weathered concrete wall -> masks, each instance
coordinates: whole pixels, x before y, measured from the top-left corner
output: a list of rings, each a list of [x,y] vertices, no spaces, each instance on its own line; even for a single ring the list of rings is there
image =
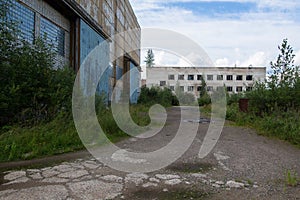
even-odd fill
[[[119,52],[123,52],[127,49],[126,45],[130,47],[130,49],[136,49],[136,51],[128,53],[130,56],[139,66],[140,62],[140,55],[141,33],[140,31],[132,32],[129,34],[121,34],[123,32],[133,29],[140,29],[140,27],[136,17],[128,0],[73,0],[84,9],[88,15],[90,15],[95,21],[102,29],[106,35],[113,38],[114,34],[120,34],[122,39],[117,41],[113,41],[111,48],[111,53],[114,54]],[[122,67],[121,60],[117,64]]]

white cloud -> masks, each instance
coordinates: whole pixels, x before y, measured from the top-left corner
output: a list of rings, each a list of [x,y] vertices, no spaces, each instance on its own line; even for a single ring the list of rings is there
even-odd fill
[[[255,66],[265,66],[267,62],[266,56],[265,52],[258,52],[256,53],[248,58],[248,59],[241,64],[241,66],[246,67],[250,65]]]
[[[168,29],[184,34],[198,43],[208,54],[217,66],[232,66],[237,64],[237,66],[260,65],[268,66],[270,61],[274,60],[278,54],[277,46],[281,43],[284,38],[288,38],[291,45],[296,51],[300,49],[300,41],[299,39],[300,25],[298,18],[295,20],[293,9],[300,6],[300,1],[289,0],[285,1],[277,0],[246,0],[246,2],[252,2],[256,3],[263,10],[241,14],[240,18],[217,18],[211,18],[189,10],[178,7],[170,7],[161,0],[131,0],[139,21],[142,27],[150,27]],[[179,58],[172,60],[169,58],[162,59],[162,55],[159,54],[155,64],[161,64],[157,61],[162,61],[163,64],[182,64]],[[168,2],[201,2],[210,0],[168,0]],[[297,51],[296,62],[300,63],[300,51]],[[272,11],[266,12],[262,12],[265,7],[269,8]],[[231,2],[245,2],[244,0],[229,0]],[[224,1],[228,2],[228,0],[214,0],[215,1]],[[283,12],[277,10],[287,9]],[[178,42],[180,46],[180,41],[173,41]]]
[[[225,67],[230,66],[229,61],[229,59],[227,58],[223,58],[221,59],[217,59],[215,65],[218,67]]]
[[[295,64],[296,66],[300,66],[300,50],[296,52],[295,55]]]

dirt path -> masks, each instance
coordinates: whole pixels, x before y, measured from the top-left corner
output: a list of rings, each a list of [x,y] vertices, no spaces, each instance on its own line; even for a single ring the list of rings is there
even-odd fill
[[[69,160],[65,162],[51,164],[47,167],[41,168],[7,171],[2,173],[0,180],[0,199],[131,199],[135,200],[144,199],[273,199],[300,199],[300,185],[295,187],[285,186],[285,174],[288,169],[295,171],[300,175],[300,149],[282,141],[259,136],[252,130],[244,128],[225,126],[220,139],[212,152],[204,159],[198,159],[198,153],[209,124],[200,124],[197,136],[190,148],[181,158],[171,165],[163,169],[150,173],[127,173],[114,170],[96,161],[85,152],[73,155],[60,156],[59,159],[40,160],[44,163],[56,161]],[[167,125],[161,133],[149,139],[130,139],[119,143],[118,146],[136,151],[151,151],[161,148],[170,142],[175,135],[179,120],[179,108],[172,108],[168,113]]]

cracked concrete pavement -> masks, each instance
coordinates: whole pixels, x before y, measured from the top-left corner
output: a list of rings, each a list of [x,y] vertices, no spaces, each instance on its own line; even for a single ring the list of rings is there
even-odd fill
[[[42,168],[28,168],[6,170],[0,174],[0,200],[17,199],[60,199],[64,200],[81,199],[198,199],[300,199],[300,185],[291,188],[285,184],[285,172],[289,169],[300,174],[300,149],[285,142],[260,136],[250,129],[238,127],[225,126],[218,144],[206,158],[202,159],[198,158],[199,149],[209,125],[205,124],[200,124],[197,137],[189,149],[179,160],[167,167],[151,173],[128,173],[117,171],[99,162],[92,157],[85,155],[78,158],[59,163],[54,163]],[[130,139],[117,143],[120,147],[134,151],[152,151],[166,145],[174,136],[178,127],[179,108],[173,108],[168,111],[167,125],[159,134],[147,139],[140,138]]]

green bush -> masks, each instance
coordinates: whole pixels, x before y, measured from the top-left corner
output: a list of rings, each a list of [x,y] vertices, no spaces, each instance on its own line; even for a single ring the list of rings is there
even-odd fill
[[[178,105],[178,101],[176,97],[172,92],[170,89],[166,88],[161,89],[160,87],[153,87],[149,88],[145,86],[144,85],[141,89],[141,92],[138,100],[138,104],[142,104],[150,106],[155,104],[159,104],[165,107],[169,107],[173,105]]]
[[[249,112],[245,113],[239,112],[237,101],[240,97],[236,96],[230,96],[228,101],[227,116],[226,114],[227,119],[234,121],[239,125],[247,125],[256,128],[260,134],[274,137],[288,141],[293,144],[300,146],[300,84],[299,67],[294,66],[294,56],[292,47],[288,43],[286,38],[279,47],[280,53],[276,62],[271,62],[272,71],[269,75],[269,78],[263,82],[257,82],[254,86],[253,91],[245,93],[246,96],[249,100]]]
[[[45,44],[42,39],[36,39],[33,45],[19,37],[19,31],[16,23],[11,23],[6,20],[5,12],[6,14],[5,5],[0,10],[0,68],[0,127],[12,123],[19,123],[27,125],[37,124],[42,121],[53,119],[58,113],[62,112],[70,114],[71,108],[71,97],[75,75],[72,69],[66,67],[62,69],[54,70],[54,58],[55,54],[51,51],[51,46]]]
[[[210,98],[209,94],[205,93],[203,96],[198,99],[198,102],[199,106],[203,106],[211,104],[211,96]]]

